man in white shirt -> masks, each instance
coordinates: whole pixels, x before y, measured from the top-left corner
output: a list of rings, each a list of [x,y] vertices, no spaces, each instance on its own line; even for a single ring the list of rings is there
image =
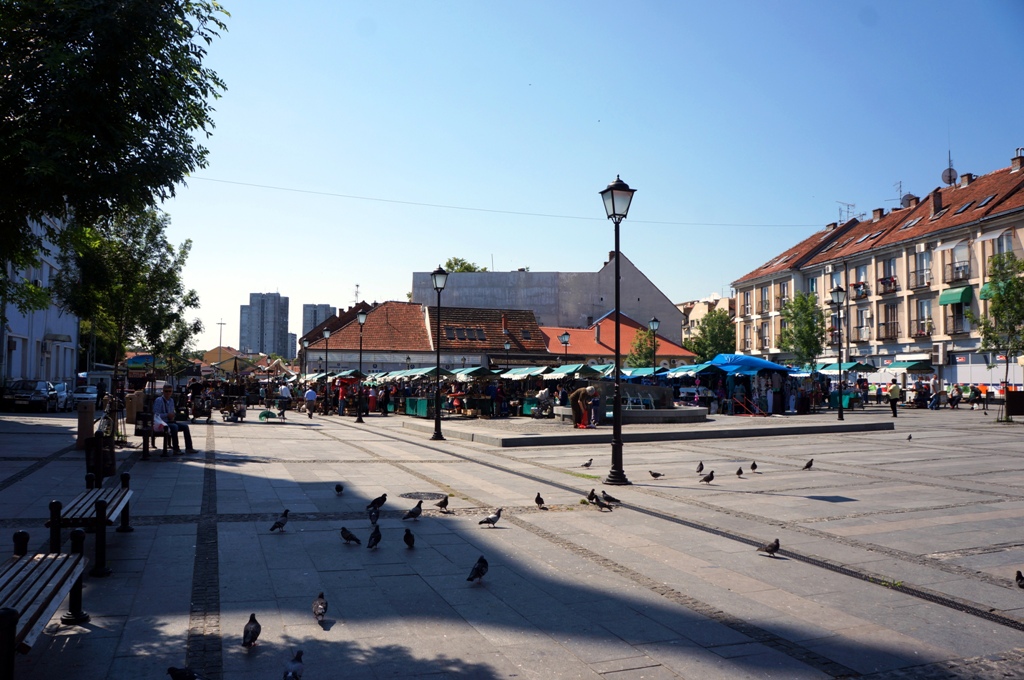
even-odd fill
[[[317,395],[316,391],[310,386],[304,394],[305,406],[309,418],[312,419]]]
[[[279,390],[280,410],[282,416],[284,412],[290,408],[292,395],[290,389],[286,383],[282,383]]]
[[[173,387],[165,384],[162,391],[162,396],[155,399],[153,405],[153,414],[155,419],[158,415],[165,422],[171,433],[174,455],[182,455],[179,445],[178,430],[183,431],[186,447],[185,453],[190,454],[197,453],[192,444],[189,426],[184,422],[176,422],[176,405],[173,396]]]

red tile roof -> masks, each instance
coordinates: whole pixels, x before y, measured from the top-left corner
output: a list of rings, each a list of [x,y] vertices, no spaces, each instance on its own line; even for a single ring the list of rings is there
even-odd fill
[[[796,245],[771,259],[765,264],[733,282],[732,286],[774,275],[781,272],[799,269],[801,265],[834,240],[838,239],[843,240],[851,229],[859,224],[857,220],[853,219],[843,225],[831,224],[824,229],[813,234]]]
[[[555,327],[541,327],[547,341],[547,351],[552,354],[561,355],[567,351],[557,338],[567,331],[570,336],[568,353],[575,356],[614,357],[614,339],[615,327],[613,315],[606,315],[587,329]],[[620,314],[620,355],[624,357],[628,355],[638,331],[646,330],[646,326],[638,323],[624,315]],[[695,354],[658,334],[657,353],[658,358],[675,357],[683,361],[695,359]]]

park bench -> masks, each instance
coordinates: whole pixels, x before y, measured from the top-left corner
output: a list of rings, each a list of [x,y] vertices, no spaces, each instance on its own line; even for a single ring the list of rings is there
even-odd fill
[[[115,531],[122,532],[130,532],[134,530],[130,525],[129,501],[132,495],[129,485],[130,476],[127,472],[121,474],[119,487],[105,488],[97,487],[94,474],[90,473],[86,475],[86,491],[75,498],[65,507],[57,499],[49,503],[50,517],[46,524],[53,531],[65,527],[84,527],[86,531],[95,531],[95,557],[90,576],[103,577],[110,575],[111,571],[106,565],[106,527],[113,524],[113,517],[120,515],[120,525]]]
[[[27,653],[66,597],[70,594],[69,609],[61,618],[62,624],[77,625],[87,623],[91,618],[82,609],[82,577],[86,562],[84,555],[84,533],[80,528],[71,533],[71,553],[59,553],[59,528],[54,545],[54,532],[51,530],[50,553],[28,556],[29,533],[21,531],[14,534],[14,556],[0,564],[0,680],[14,680],[15,652]]]
[[[152,438],[154,447],[156,434],[153,429],[153,414],[149,412],[137,412],[135,418],[135,426],[134,435],[143,437],[143,449],[142,460],[149,460],[150,443]],[[161,433],[162,441],[162,456],[166,456],[171,440],[171,433],[168,427]]]

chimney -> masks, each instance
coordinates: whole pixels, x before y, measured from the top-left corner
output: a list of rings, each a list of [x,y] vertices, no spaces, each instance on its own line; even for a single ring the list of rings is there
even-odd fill
[[[968,173],[964,173],[961,177],[961,187],[967,187],[972,183],[975,178],[974,174]]]
[[[909,205],[908,207],[912,208],[918,206],[920,202],[920,198],[911,194],[908,194],[909,198]]]
[[[594,326],[595,336],[595,342],[600,345],[601,339],[600,334],[601,328],[600,322]]]
[[[875,222],[879,221],[885,214],[885,208],[877,208],[872,210],[872,221]]]
[[[930,194],[931,201],[931,216],[933,217],[942,210],[942,199],[940,191],[937,189]]]
[[[1016,155],[1011,160],[1011,169],[1015,172],[1021,170],[1022,166],[1024,166],[1024,147],[1018,147],[1016,150]]]
[[[826,231],[831,231],[835,229],[839,225],[835,222],[834,222],[827,224],[825,228]]]

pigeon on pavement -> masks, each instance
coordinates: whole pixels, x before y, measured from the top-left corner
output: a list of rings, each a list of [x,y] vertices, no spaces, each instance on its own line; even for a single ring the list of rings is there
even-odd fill
[[[314,617],[318,623],[322,624],[324,620],[324,617],[328,609],[328,603],[324,597],[324,593],[320,592],[316,598],[312,603],[311,609]]]
[[[908,441],[912,440],[912,434],[908,434],[907,439]]]
[[[448,512],[448,508],[449,498],[447,494],[443,498],[436,503],[434,505],[440,509],[443,514]]]
[[[492,528],[499,521],[503,508],[498,508],[495,513],[486,517],[478,522],[478,524],[483,525],[488,525]]]
[[[757,469],[758,465],[757,467],[756,461],[752,461],[750,468],[751,472],[752,472],[756,473]]]
[[[284,680],[301,680],[304,670],[304,665],[302,660],[303,654],[302,650],[297,650],[291,660],[285,664],[285,669]]]
[[[592,464],[593,460],[593,457],[583,464],[579,466],[582,468],[590,468]]]
[[[542,497],[539,492],[538,492],[535,498],[535,503],[540,510],[547,510],[545,503]]]
[[[771,557],[775,558],[775,553],[780,549],[780,543],[778,537],[772,542],[768,543],[761,546],[756,550],[759,552],[763,552],[767,553]]]
[[[255,613],[252,613],[247,624],[244,626],[242,644],[243,647],[250,648],[257,645],[257,641],[261,631],[261,626],[257,620]]]
[[[344,488],[342,484],[339,483],[335,485],[335,489],[336,495],[342,495]]]
[[[602,490],[601,495],[602,499],[606,502],[611,503],[615,503],[620,504],[621,502],[620,500],[610,495],[606,491]]]
[[[649,474],[650,474],[652,478],[657,479],[663,477],[664,475],[663,473],[652,471],[649,470]]]
[[[714,471],[712,470],[706,475],[701,478],[698,483],[705,483],[709,485],[714,479]]]
[[[342,527],[340,531],[341,535],[347,545],[351,542],[355,542],[357,545],[361,545],[361,540],[354,534],[346,528]]]
[[[809,470],[811,469],[813,465],[814,459],[812,458],[806,462],[802,469],[805,470]]]
[[[698,474],[702,474],[704,469],[704,466],[703,461],[700,461],[696,469],[696,473]]]
[[[274,523],[270,529],[271,533],[279,529],[283,532],[285,531],[285,527],[288,521],[289,510],[285,509],[279,517]]]
[[[366,507],[367,510],[374,508],[379,509],[386,503],[387,499],[387,494],[385,493],[380,496],[372,500]]]
[[[1019,588],[1024,588],[1024,574],[1020,570],[1016,570],[1016,583]]]
[[[488,563],[482,554],[473,567],[467,581],[481,580],[488,570]]]
[[[422,513],[422,505],[423,501],[419,500],[415,506],[406,512],[402,519],[403,520],[410,519],[417,520]]]
[[[742,477],[743,475],[743,471],[742,467],[739,467],[736,473],[736,474],[738,477]]]
[[[368,549],[375,549],[379,543],[381,539],[381,533],[380,529],[378,525],[374,524],[373,530],[368,540]]]
[[[613,506],[609,504],[604,502],[602,499],[595,497],[593,504],[595,505],[602,511],[606,509],[610,511],[613,511]]]
[[[368,518],[372,525],[376,525],[379,518],[379,509],[375,507],[371,507],[368,511]]]
[[[592,503],[595,498],[597,498],[596,489],[592,488],[588,494],[587,497],[588,502]]]
[[[403,540],[409,549],[414,548],[415,538],[413,534],[410,529],[406,528],[404,533]]]

